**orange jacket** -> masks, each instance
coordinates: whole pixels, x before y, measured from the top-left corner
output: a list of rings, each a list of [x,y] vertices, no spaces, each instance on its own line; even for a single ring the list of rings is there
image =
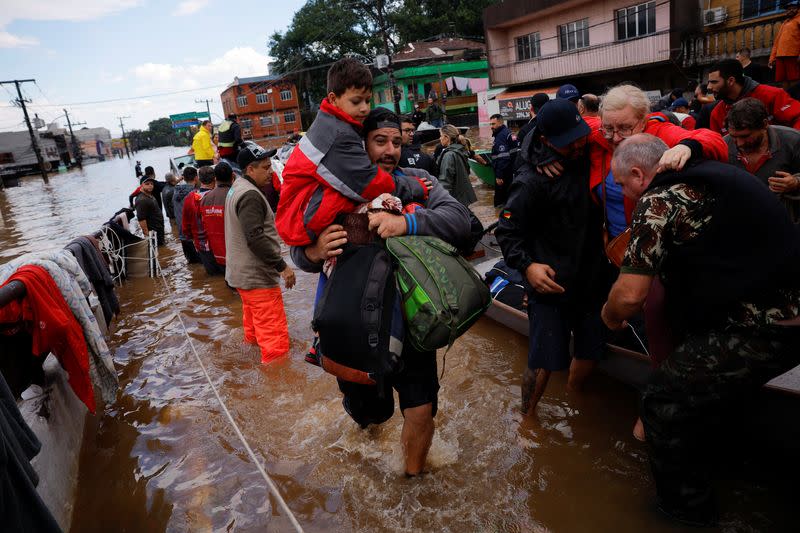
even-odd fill
[[[778,34],[774,40],[769,62],[771,64],[775,61],[777,57],[800,57],[800,15],[799,15],[790,20],[785,20],[780,27]]]

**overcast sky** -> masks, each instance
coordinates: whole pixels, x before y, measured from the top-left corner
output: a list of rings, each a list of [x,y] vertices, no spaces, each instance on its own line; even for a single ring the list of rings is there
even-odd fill
[[[219,95],[232,78],[267,74],[267,39],[275,31],[284,31],[305,0],[234,1],[228,0],[0,0],[0,77],[4,80],[36,78],[37,84],[23,84],[24,96],[32,100],[28,109],[48,122],[55,120],[65,126],[62,107],[66,107],[73,121],[86,121],[88,127],[105,126],[117,137],[120,133],[118,116],[130,115],[124,122],[126,129],[146,128],[149,121],[176,113],[205,110],[205,104],[196,104],[195,99],[212,98],[211,113],[216,122],[222,113]],[[22,111],[8,102],[17,96],[13,85],[4,85],[0,92],[0,131],[24,130]],[[136,97],[122,101],[84,105],[77,103]],[[164,96],[147,96],[188,89],[186,93]]]

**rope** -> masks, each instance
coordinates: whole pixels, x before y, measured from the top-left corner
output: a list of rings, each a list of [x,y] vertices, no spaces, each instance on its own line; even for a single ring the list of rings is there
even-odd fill
[[[651,356],[647,348],[635,329],[629,322],[628,325],[637,340],[641,346],[644,352],[647,356]]]
[[[214,385],[208,372],[202,360],[197,352],[176,304],[173,292],[167,281],[163,271],[159,271],[158,274],[161,278],[166,289],[170,300],[173,311],[179,322],[188,341],[195,358],[224,413],[239,439],[245,448],[248,454],[267,484],[269,490],[277,500],[281,508],[294,528],[299,533],[303,533],[303,529],[281,495],[274,483],[251,448],[244,435],[233,418],[225,403]]]

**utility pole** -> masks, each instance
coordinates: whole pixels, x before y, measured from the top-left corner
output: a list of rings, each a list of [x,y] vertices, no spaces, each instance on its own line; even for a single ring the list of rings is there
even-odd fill
[[[23,98],[20,87],[20,84],[30,82],[35,83],[35,79],[27,79],[23,80],[18,80],[0,81],[0,85],[9,84],[14,84],[19,98],[16,101],[22,109],[24,114],[24,118],[31,138],[32,146],[34,150],[43,180],[45,183],[49,183],[48,175],[43,157],[26,108],[25,104],[31,101]]]
[[[209,102],[214,100],[208,99],[203,100],[201,99],[197,99],[196,98],[195,103],[205,103],[207,107],[207,109],[208,119],[211,120],[211,116]]]
[[[80,148],[79,148],[72,129],[72,124],[69,117],[68,113],[66,109],[63,109],[66,118],[71,138],[71,143],[73,151],[75,154],[76,161],[80,169],[82,169],[82,153]],[[84,122],[79,122],[74,124],[77,126],[87,124]]]
[[[123,119],[128,118],[130,118],[130,116],[123,116],[119,117],[120,116],[116,117],[119,119],[122,132],[122,136],[123,142],[128,159],[130,159],[131,158],[126,136],[124,128]]]

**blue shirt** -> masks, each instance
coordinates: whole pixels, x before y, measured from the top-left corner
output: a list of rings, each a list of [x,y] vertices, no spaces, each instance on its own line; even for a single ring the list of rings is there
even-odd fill
[[[610,171],[605,180],[606,208],[607,224],[609,239],[613,239],[623,232],[624,232],[628,225],[625,213],[624,201],[624,197],[621,186],[614,181],[612,173]],[[601,185],[597,185],[595,188],[595,195],[602,200],[603,194]]]

